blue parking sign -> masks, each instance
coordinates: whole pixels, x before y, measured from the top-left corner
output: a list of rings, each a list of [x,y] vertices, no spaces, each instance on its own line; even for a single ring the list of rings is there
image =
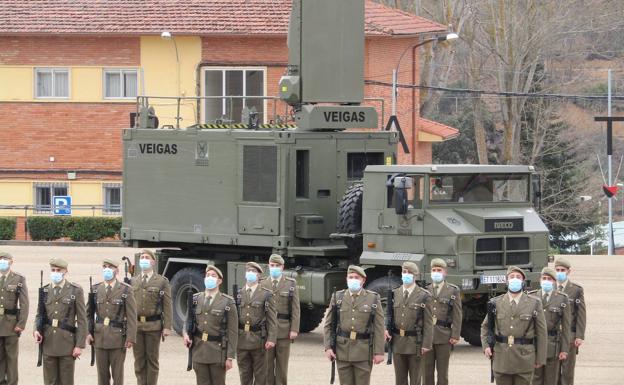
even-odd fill
[[[72,215],[71,202],[71,196],[53,196],[53,211],[54,215]]]

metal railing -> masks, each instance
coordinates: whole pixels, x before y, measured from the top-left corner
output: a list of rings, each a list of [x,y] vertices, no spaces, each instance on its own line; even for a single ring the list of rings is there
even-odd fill
[[[0,216],[3,216],[3,211],[18,211],[23,212],[25,219],[29,216],[55,216],[54,213],[55,206],[51,205],[0,205]],[[80,212],[91,211],[91,216],[99,216],[100,214],[103,216],[121,216],[122,212],[122,205],[100,205],[71,205],[72,215],[74,214],[74,210]],[[59,216],[69,216],[67,215],[56,215]]]

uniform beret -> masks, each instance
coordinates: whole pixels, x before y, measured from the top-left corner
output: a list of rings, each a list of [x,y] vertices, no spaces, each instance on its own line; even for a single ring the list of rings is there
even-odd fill
[[[210,271],[214,271],[219,277],[219,278],[223,279],[223,275],[220,269],[213,265],[208,265],[206,268],[206,272]]]
[[[110,258],[107,258],[103,260],[103,264],[107,264],[115,267],[116,268],[118,267],[119,263],[119,262],[114,260]]]
[[[63,269],[67,269],[68,265],[68,264],[64,259],[58,258],[52,258],[49,263],[50,265],[51,266]]]
[[[522,274],[523,278],[526,279],[526,275],[524,271],[520,268],[516,266],[512,266],[508,267],[506,275],[508,275],[512,273],[512,272],[516,272]]]
[[[555,280],[556,280],[556,271],[552,268],[548,267],[544,267],[541,272],[541,275],[547,275],[551,277]]]
[[[566,259],[562,257],[555,259],[555,267],[557,266],[561,266],[566,268],[569,269],[571,268],[571,263]]]
[[[431,268],[436,267],[442,268],[445,269],[447,268],[447,264],[446,263],[443,259],[439,258],[433,258],[431,262]]]
[[[367,277],[367,276],[364,269],[363,270],[360,266],[354,265],[350,265],[347,270],[347,274],[351,273],[355,273],[365,278]]]
[[[263,270],[261,266],[255,262],[247,262],[246,267],[247,268],[252,268],[256,270],[261,274],[263,274]]]
[[[285,262],[282,256],[278,254],[271,254],[270,259],[269,257],[269,262],[273,263],[277,263],[284,266]]]
[[[140,255],[148,255],[154,260],[156,259],[154,253],[150,250],[144,249],[140,251]]]
[[[402,264],[402,268],[406,270],[415,275],[419,275],[419,269],[416,263],[407,261],[409,262],[405,262]]]
[[[13,259],[13,257],[10,253],[6,252],[0,252],[0,257],[4,258]]]

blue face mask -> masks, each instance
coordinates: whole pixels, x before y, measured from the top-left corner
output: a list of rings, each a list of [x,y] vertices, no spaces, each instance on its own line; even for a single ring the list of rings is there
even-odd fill
[[[356,292],[360,290],[362,286],[360,280],[356,279],[347,279],[347,285],[350,291],[352,292]]]
[[[146,270],[150,270],[152,266],[151,263],[152,262],[148,259],[140,259],[139,261],[139,265],[141,269],[141,270],[145,271]]]
[[[414,281],[414,275],[409,273],[403,273],[402,276],[402,280],[403,284],[407,285],[411,285]]]
[[[50,278],[53,283],[56,284],[60,283],[63,279],[63,273],[59,272],[51,272],[50,274]]]
[[[104,268],[103,271],[103,277],[105,281],[109,281],[113,279],[114,277],[114,273],[113,269],[109,268]]]
[[[2,271],[4,272],[8,270],[10,265],[8,260],[4,259],[0,259],[0,271]]]
[[[281,277],[282,273],[282,269],[279,267],[270,267],[270,276],[275,279],[279,279]]]
[[[523,280],[517,278],[513,278],[508,281],[508,288],[510,292],[515,293],[516,293],[522,290],[523,282]]]
[[[542,280],[540,284],[542,289],[545,293],[548,293],[552,291],[554,286],[552,281],[544,280]]]
[[[206,289],[211,290],[216,288],[217,286],[218,281],[217,278],[213,277],[209,276],[211,277],[205,277],[204,280],[204,284]]]
[[[556,271],[556,277],[557,281],[562,282],[566,281],[567,277],[567,273],[566,272],[562,272],[558,271],[557,273]]]
[[[247,282],[252,284],[258,281],[258,277],[257,273],[249,271],[247,271],[245,277]]]
[[[439,272],[432,272],[431,274],[431,278],[434,283],[438,283],[442,282],[444,278],[443,273]]]

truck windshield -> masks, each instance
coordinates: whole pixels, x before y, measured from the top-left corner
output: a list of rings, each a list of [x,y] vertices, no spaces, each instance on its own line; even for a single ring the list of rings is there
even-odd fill
[[[529,202],[529,183],[530,179],[528,174],[480,174],[448,174],[430,175],[429,184],[429,199],[431,203],[472,203],[495,202]]]

